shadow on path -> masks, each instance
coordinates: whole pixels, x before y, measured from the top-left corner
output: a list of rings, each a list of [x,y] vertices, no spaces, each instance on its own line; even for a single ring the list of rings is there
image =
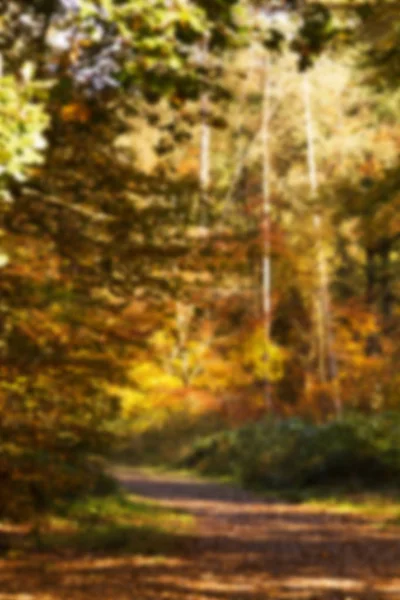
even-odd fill
[[[196,516],[196,531],[190,534],[176,531],[174,549],[168,556],[102,555],[101,550],[96,556],[66,557],[36,557],[36,564],[27,564],[22,560],[0,562],[0,600],[86,600],[97,597],[102,600],[379,600],[400,600],[400,531],[396,529],[379,530],[372,520],[350,515],[340,515],[290,504],[264,502],[253,495],[233,487],[173,476],[152,476],[127,468],[118,468],[115,473],[128,491]]]

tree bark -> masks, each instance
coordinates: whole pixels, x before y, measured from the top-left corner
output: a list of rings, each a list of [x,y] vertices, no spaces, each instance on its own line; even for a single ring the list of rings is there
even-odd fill
[[[264,59],[264,72],[263,93],[262,116],[261,134],[262,148],[262,185],[263,207],[263,261],[262,265],[263,313],[265,340],[265,402],[269,410],[272,410],[272,390],[271,383],[268,376],[268,345],[270,341],[271,333],[271,312],[272,308],[271,295],[272,291],[271,246],[271,174],[270,147],[270,59],[267,52]]]
[[[322,217],[315,211],[313,218],[313,224],[316,235],[317,243],[318,298],[317,319],[317,324],[319,343],[319,372],[321,383],[325,384],[329,379],[333,384],[333,396],[336,414],[340,415],[342,411],[342,405],[338,381],[337,358],[333,347],[334,343],[330,302],[328,269],[322,241]],[[310,84],[307,72],[303,76],[303,92],[307,146],[307,158],[310,189],[312,197],[316,197],[319,189],[318,176],[315,153],[315,144],[313,114],[312,115]],[[327,363],[329,376],[327,374],[326,363]]]
[[[203,222],[206,218],[210,181],[210,158],[211,136],[211,131],[209,123],[209,119],[210,105],[208,92],[204,91],[201,96],[200,101],[201,122],[200,141],[199,186],[200,184],[200,210]],[[203,41],[201,50],[202,54],[201,62],[205,66],[207,62],[208,50],[208,39],[206,36]]]

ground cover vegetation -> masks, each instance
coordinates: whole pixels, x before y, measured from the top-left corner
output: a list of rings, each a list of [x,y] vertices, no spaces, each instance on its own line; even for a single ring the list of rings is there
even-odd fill
[[[189,467],[194,466],[205,473],[215,475],[226,474],[242,483],[270,490],[280,490],[299,491],[313,488],[318,491],[333,489],[356,491],[364,488],[377,491],[398,486],[399,470],[399,452],[396,442],[399,424],[397,414],[385,413],[373,418],[356,414],[320,425],[294,418],[284,420],[278,424],[268,421],[248,424],[232,431],[222,431],[199,439],[182,460],[182,464]]]
[[[137,460],[148,457],[178,460],[211,473],[234,475],[247,484],[296,488],[327,482],[372,485],[395,483],[399,475],[399,262],[400,258],[399,183],[399,10],[398,2],[344,3],[134,0],[36,0],[32,2],[0,1],[0,190],[1,197],[0,280],[0,519],[24,520],[56,510],[62,501],[94,503],[109,485],[100,456],[115,450]],[[110,535],[124,541],[130,525],[123,514]],[[106,544],[101,516],[93,545]],[[120,501],[107,498],[118,521]],[[210,435],[193,443],[198,434]]]

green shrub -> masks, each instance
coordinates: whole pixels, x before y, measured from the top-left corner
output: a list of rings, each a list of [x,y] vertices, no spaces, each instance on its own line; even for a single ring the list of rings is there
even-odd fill
[[[263,487],[288,488],[337,484],[371,486],[400,482],[400,413],[386,413],[369,417],[358,414],[346,415],[342,419],[319,425],[297,419],[279,421],[267,420],[250,424],[233,431],[225,431],[197,440],[182,462],[182,466],[195,467],[203,473],[234,476],[244,484]]]

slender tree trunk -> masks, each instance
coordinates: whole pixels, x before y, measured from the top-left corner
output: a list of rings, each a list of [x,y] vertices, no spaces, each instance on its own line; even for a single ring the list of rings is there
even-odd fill
[[[268,376],[268,346],[271,334],[271,311],[272,307],[271,296],[271,191],[270,131],[270,60],[267,53],[264,59],[264,71],[261,136],[262,146],[262,185],[263,207],[263,232],[264,240],[262,270],[263,304],[263,314],[265,338],[265,401],[268,409],[272,410],[272,394],[271,383]]]
[[[391,245],[389,241],[387,243],[383,243],[380,251],[381,263],[381,289],[382,287],[381,309],[383,321],[383,330],[387,332],[388,321],[389,323],[393,312],[393,296],[391,288],[390,258]]]
[[[366,297],[368,308],[372,311],[374,304],[374,292],[376,280],[375,267],[374,261],[375,253],[371,248],[366,248],[366,265],[365,269],[366,275]]]
[[[253,136],[248,140],[244,139],[243,133],[243,129],[246,124],[246,112],[247,98],[246,85],[239,93],[239,113],[236,125],[236,131],[238,142],[235,151],[235,156],[233,166],[233,172],[229,188],[224,202],[223,213],[225,217],[232,209],[235,196],[242,179],[248,156],[255,142],[257,142],[260,131],[260,125],[258,124]],[[258,66],[257,58],[258,58],[257,46],[254,43],[249,50],[248,69],[248,80],[251,82],[255,71]]]
[[[207,92],[203,92],[200,99],[200,104],[201,122],[200,129],[199,172],[200,204],[195,206],[195,214],[199,216],[199,221],[205,221],[207,212],[208,198],[210,183],[210,160],[211,132],[209,122],[209,96]],[[188,385],[190,380],[189,373],[188,356],[184,346],[187,344],[187,318],[184,311],[192,311],[192,305],[185,306],[182,302],[176,301],[176,320],[178,332],[179,346],[182,357],[182,374],[185,385]],[[206,66],[208,51],[208,39],[206,36],[202,42],[201,53],[201,63]]]
[[[177,355],[181,360],[181,376],[185,386],[187,387],[190,382],[188,355],[188,339],[189,327],[192,310],[192,305],[186,306],[181,302],[176,302],[176,321],[178,342],[177,351]]]
[[[201,105],[202,121],[201,128],[200,151],[200,171],[199,175],[202,198],[202,201],[206,203],[208,199],[208,194],[210,182],[210,152],[211,136],[210,127],[208,123],[208,117],[209,101],[207,93],[203,93],[201,100]]]
[[[201,122],[200,129],[199,170],[200,206],[196,208],[196,214],[200,213],[200,221],[205,221],[207,212],[208,198],[210,183],[210,159],[211,137],[211,131],[209,123],[209,96],[207,92],[203,92],[200,99],[200,104]],[[185,385],[189,385],[190,381],[190,377],[187,348],[189,320],[193,310],[192,304],[186,305],[178,301],[176,303],[176,321],[178,333],[178,344],[182,360],[182,375]],[[208,39],[206,36],[202,42],[201,53],[201,63],[205,66],[207,62],[208,50]]]
[[[376,312],[376,289],[377,279],[375,255],[375,251],[371,248],[366,248],[366,265],[365,269],[366,279],[366,300],[368,309],[372,314]],[[365,347],[365,354],[368,356],[373,356],[380,353],[380,349],[379,336],[377,332],[372,332],[367,337]]]
[[[338,416],[342,411],[342,405],[338,381],[338,372],[336,355],[334,349],[334,345],[330,302],[328,269],[322,241],[322,217],[316,212],[313,218],[313,223],[316,234],[317,242],[318,297],[317,302],[318,306],[317,313],[319,348],[319,371],[321,383],[326,383],[328,379],[333,383],[333,390],[335,409]],[[315,152],[314,129],[309,78],[307,72],[303,76],[303,92],[307,145],[307,154],[308,170],[311,193],[314,198],[317,194],[319,189]],[[326,361],[328,366],[329,377],[327,376]]]
[[[204,220],[206,218],[210,181],[210,159],[211,137],[211,131],[209,123],[210,111],[210,102],[208,92],[203,92],[200,101],[201,122],[200,139],[200,151],[199,174],[200,196],[200,209]],[[205,66],[207,62],[208,50],[208,38],[205,37],[202,44],[202,64]]]

